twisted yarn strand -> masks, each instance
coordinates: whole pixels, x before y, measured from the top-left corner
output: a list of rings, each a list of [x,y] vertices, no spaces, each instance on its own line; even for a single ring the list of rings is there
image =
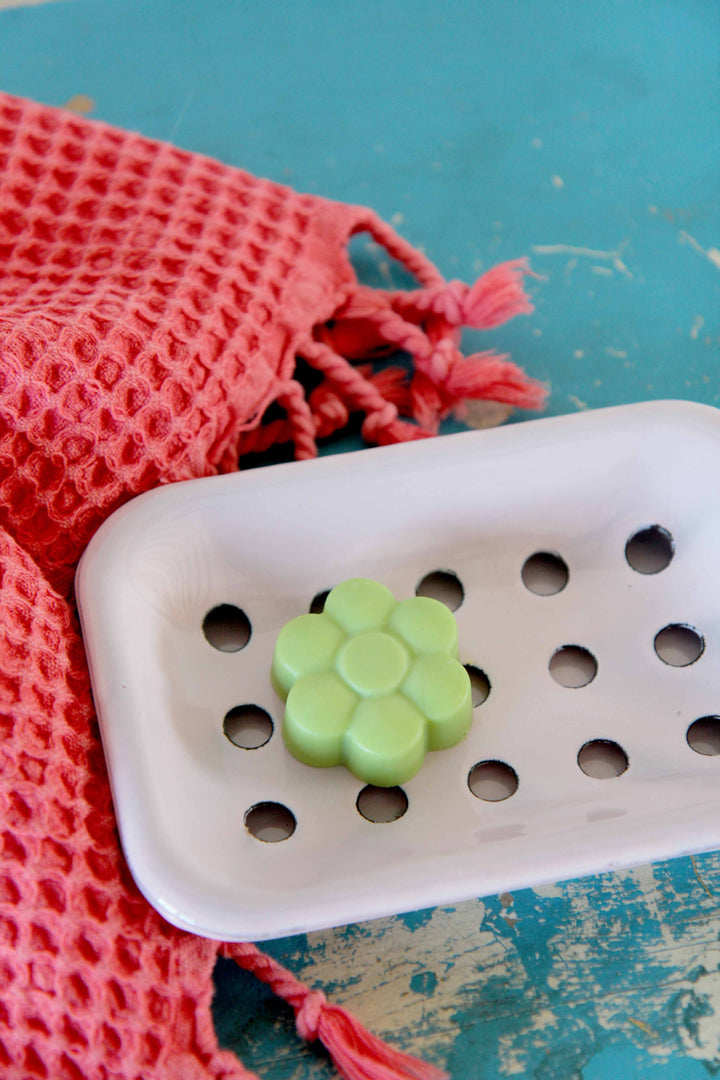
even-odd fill
[[[295,452],[298,460],[309,459],[317,456],[317,446],[315,440],[316,425],[302,385],[295,380],[289,380],[281,386],[276,399],[287,411],[292,440],[295,446]]]
[[[222,954],[236,961],[241,967],[252,972],[292,1007],[298,1032],[301,1037],[311,1041],[319,1039],[329,1052],[341,1076],[346,1080],[447,1080],[447,1076],[442,1070],[396,1050],[384,1043],[368,1031],[342,1007],[329,1003],[322,992],[311,989],[302,983],[285,968],[251,944],[224,945]]]
[[[399,262],[426,288],[443,285],[444,280],[438,269],[423,253],[397,234],[393,228],[373,212],[362,207],[360,217],[353,230],[354,233],[367,230],[376,242],[382,246],[389,254]]]

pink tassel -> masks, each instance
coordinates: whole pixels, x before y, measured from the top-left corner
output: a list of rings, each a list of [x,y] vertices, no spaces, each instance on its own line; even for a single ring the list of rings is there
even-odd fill
[[[299,981],[290,971],[249,943],[223,944],[221,953],[256,975],[294,1009],[298,1034],[308,1041],[320,1040],[330,1054],[343,1080],[448,1080],[448,1075],[438,1068],[394,1049],[372,1034],[343,1008],[329,1003],[321,991],[312,990]]]
[[[531,272],[526,258],[499,264],[481,276],[470,288],[462,303],[462,325],[478,329],[489,329],[497,326],[518,315],[532,313],[533,307],[523,287],[523,277]]]
[[[411,394],[412,414],[417,423],[426,430],[433,433],[437,433],[441,416],[444,410],[442,397],[435,383],[423,371],[417,371],[413,377],[411,385]]]
[[[373,373],[372,365],[362,365],[358,369],[364,377],[368,379],[381,395],[388,401],[396,405],[400,414],[407,414],[410,408],[410,394],[407,379],[407,372],[401,367],[389,367]]]
[[[391,1048],[367,1030],[350,1014],[340,1006],[329,1004],[322,992],[311,991],[296,1015],[296,1023],[299,1034],[308,1041],[319,1039],[328,1051],[341,1076],[347,1080],[447,1080],[447,1074],[436,1067]]]
[[[533,306],[523,287],[523,277],[532,273],[527,260],[523,258],[498,265],[480,276],[471,287],[458,279],[428,289],[390,293],[389,298],[394,310],[404,318],[417,323],[429,315],[438,317],[451,327],[465,326],[477,329],[488,329],[498,326],[516,315],[532,313]]]
[[[542,407],[547,391],[541,384],[527,377],[521,369],[505,357],[486,352],[459,358],[452,367],[445,386],[447,393],[457,399],[485,398],[525,408],[538,409]]]
[[[365,441],[382,445],[436,435],[441,421],[453,412],[461,418],[464,400],[487,399],[521,408],[541,409],[547,391],[505,358],[488,352],[465,358],[459,349],[462,326],[485,329],[497,326],[516,315],[531,313],[533,306],[523,287],[523,278],[531,272],[526,258],[507,262],[487,271],[471,286],[457,280],[446,282],[428,260],[372,215],[361,223],[417,276],[425,288],[410,291],[383,292],[356,283],[349,288],[332,319],[295,343],[300,356],[324,378],[305,401],[301,385],[292,378],[278,388],[277,401],[286,409],[287,420],[269,424],[265,434],[243,433],[240,446],[242,450],[265,448],[271,441],[293,440],[297,458],[315,457],[318,438],[325,438],[346,425],[352,412],[366,413],[361,432]],[[403,369],[394,368],[374,373],[371,364],[353,365],[350,361],[376,359],[396,350],[405,350],[415,366],[408,384]],[[415,424],[400,418],[410,416]]]
[[[379,445],[389,445],[400,442],[414,441],[431,437],[433,433],[415,424],[404,421],[398,418],[389,422],[385,422],[384,416],[380,413],[367,417],[362,428],[363,437],[369,442]]]

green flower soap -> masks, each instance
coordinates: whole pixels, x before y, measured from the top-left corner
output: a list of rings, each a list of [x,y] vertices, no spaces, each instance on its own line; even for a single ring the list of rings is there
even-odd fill
[[[457,625],[453,613],[441,602],[421,596],[398,602],[383,584],[358,577],[344,582],[330,591],[322,614],[301,615],[285,625],[277,638],[272,667],[273,684],[286,703],[282,732],[286,748],[300,761],[310,766],[329,767],[342,764],[365,783],[388,788],[406,782],[420,770],[427,751],[445,749],[458,743],[468,734],[473,713],[469,675],[458,660]]]

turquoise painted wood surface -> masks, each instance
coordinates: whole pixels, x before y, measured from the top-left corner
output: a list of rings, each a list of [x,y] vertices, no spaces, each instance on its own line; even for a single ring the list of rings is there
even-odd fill
[[[701,1080],[720,1071],[720,856],[715,853],[463,904],[271,943],[268,950],[311,982],[316,982],[401,1046],[445,1066],[457,1080],[491,1080],[511,1076],[547,1080]],[[297,1045],[290,1010],[228,961],[217,970],[216,1018],[220,1037],[262,1075],[278,1080],[329,1080],[335,1074],[320,1052]]]
[[[469,279],[498,260],[529,254],[538,277],[531,282],[536,313],[488,335],[467,335],[468,347],[500,347],[551,387],[548,414],[659,397],[688,398],[720,405],[720,6],[713,0],[561,0],[368,2],[185,0],[76,0],[0,12],[0,87],[58,105],[85,96],[94,116],[215,156],[307,191],[373,206],[434,259],[447,276]],[[270,951],[402,1046],[447,1066],[456,1080],[525,1076],[545,1080],[694,1080],[720,1073],[720,855],[712,853],[634,870],[271,943]],[[321,1053],[300,1043],[285,1008],[251,978],[222,962],[216,972],[215,1020],[222,1040],[268,1080],[303,1080],[333,1075]],[[397,269],[361,240],[353,254],[368,283],[400,282]]]

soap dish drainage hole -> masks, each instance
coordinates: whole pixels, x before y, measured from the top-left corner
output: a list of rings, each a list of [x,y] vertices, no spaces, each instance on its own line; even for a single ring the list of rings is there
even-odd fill
[[[356,804],[358,811],[363,818],[374,823],[389,823],[397,820],[405,814],[408,808],[408,799],[404,790],[400,786],[388,787],[379,787],[368,785],[359,792]]]
[[[580,688],[589,684],[596,676],[598,668],[597,661],[591,652],[586,648],[575,645],[567,645],[556,650],[549,663],[549,670],[552,677],[559,685],[568,688]]]
[[[457,610],[464,601],[464,588],[456,573],[449,570],[435,570],[424,576],[416,587],[416,595],[435,599],[443,603],[452,611]]]
[[[621,775],[628,769],[629,761],[627,755],[620,745],[612,740],[604,739],[596,739],[585,743],[579,751],[577,760],[580,768],[587,776],[596,779],[610,779]]]
[[[703,637],[692,627],[684,624],[672,624],[667,626],[658,633],[653,641],[656,654],[662,661],[670,666],[679,667],[689,666],[698,660],[703,653],[705,645]]]
[[[312,600],[308,611],[312,614],[319,614],[323,613],[326,601],[331,590],[327,589],[317,593]]]
[[[228,711],[224,719],[223,726],[224,733],[231,743],[238,747],[245,749],[257,749],[265,745],[270,739],[273,733],[274,727],[272,719],[267,711],[256,705],[248,704],[235,707]]]
[[[475,764],[468,774],[468,786],[472,794],[479,799],[490,802],[497,802],[502,801],[514,795],[518,787],[518,777],[514,769],[504,762],[496,760],[488,760]]]
[[[486,701],[491,691],[491,683],[484,671],[473,665],[468,664],[464,665],[470,680],[472,703],[473,707],[477,707]]]
[[[292,812],[282,804],[268,801],[255,804],[245,813],[245,826],[253,837],[264,842],[273,843],[284,841],[294,834],[296,826],[296,819]]]
[[[668,567],[675,553],[674,542],[672,536],[668,530],[659,525],[646,526],[634,534],[627,542],[625,550],[626,559],[631,568],[642,574],[651,575],[660,572]]]
[[[703,717],[693,722],[688,728],[686,737],[688,744],[696,753],[708,756],[714,756],[720,754],[720,717],[716,715]]]
[[[569,572],[567,564],[559,555],[549,552],[537,552],[529,557],[524,563],[521,573],[522,580],[528,590],[533,593],[540,596],[548,596],[557,594],[563,590],[569,581]]]
[[[205,638],[212,647],[223,652],[237,652],[244,648],[250,640],[252,631],[250,622],[244,611],[232,604],[222,604],[211,609],[205,616],[202,627]]]

